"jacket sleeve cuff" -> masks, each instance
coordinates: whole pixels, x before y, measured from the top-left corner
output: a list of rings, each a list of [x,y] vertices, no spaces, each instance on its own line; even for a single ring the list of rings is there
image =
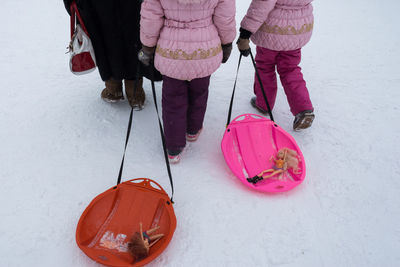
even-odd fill
[[[244,39],[249,39],[251,37],[252,33],[249,31],[241,27],[239,30],[240,31],[240,35],[239,38]]]

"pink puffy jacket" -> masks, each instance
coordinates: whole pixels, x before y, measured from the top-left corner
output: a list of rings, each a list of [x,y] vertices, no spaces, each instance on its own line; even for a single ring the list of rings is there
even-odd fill
[[[235,0],[144,0],[141,7],[140,38],[143,45],[150,47],[156,46],[155,63],[155,67],[164,75],[181,80],[190,80],[208,76],[215,72],[220,65],[222,60],[222,51],[221,44],[227,44],[233,42],[236,35],[235,12]]]
[[[241,27],[253,33],[251,39],[255,45],[277,51],[288,51],[297,49],[302,47],[310,40],[312,32],[314,19],[313,16],[313,8],[311,4],[312,0],[252,0],[251,4],[246,14],[241,23]]]

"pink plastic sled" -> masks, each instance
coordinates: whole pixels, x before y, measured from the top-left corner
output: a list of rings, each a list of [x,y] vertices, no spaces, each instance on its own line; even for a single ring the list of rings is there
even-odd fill
[[[301,151],[295,141],[293,137],[269,119],[255,114],[244,114],[235,118],[228,126],[225,132],[221,145],[222,151],[226,162],[234,174],[247,186],[259,191],[266,192],[282,192],[287,191],[297,186],[304,180],[306,172],[304,158]],[[288,148],[297,152],[299,163],[299,170],[295,173],[289,169],[285,175],[285,179],[264,179],[254,184],[249,182],[247,179],[255,176],[267,169],[273,168],[274,162],[271,160],[281,148]]]

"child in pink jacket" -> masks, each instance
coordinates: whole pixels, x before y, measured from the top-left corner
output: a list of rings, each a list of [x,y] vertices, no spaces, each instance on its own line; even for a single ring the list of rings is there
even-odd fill
[[[235,21],[235,0],[144,0],[141,7],[140,36],[143,48],[139,54],[139,58],[144,64],[148,64],[154,59],[154,64],[163,76],[162,101],[162,115],[167,149],[170,162],[175,163],[179,161],[181,153],[186,144],[186,140],[195,141],[198,137],[203,126],[203,122],[206,109],[210,76],[220,65],[228,60],[232,47],[232,42],[236,36]]]
[[[275,69],[277,70],[289,104],[292,113],[295,117],[293,124],[293,130],[300,130],[310,127],[315,116],[313,112],[313,108],[305,82],[299,64],[301,60],[301,48],[310,40],[313,27],[313,9],[311,4],[312,0],[252,0],[251,4],[246,15],[241,22],[240,37],[237,44],[239,49],[244,56],[248,55],[250,50],[249,43],[249,37],[256,45],[256,54],[255,61],[260,74],[267,98],[272,109],[275,102],[277,91],[277,83]],[[251,104],[261,112],[267,114],[267,109],[259,83],[256,77],[254,84],[254,92],[256,96],[251,99]]]

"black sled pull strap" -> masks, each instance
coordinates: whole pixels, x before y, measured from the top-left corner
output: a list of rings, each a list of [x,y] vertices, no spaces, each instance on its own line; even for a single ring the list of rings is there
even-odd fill
[[[159,124],[160,133],[162,141],[164,156],[168,174],[170,182],[172,193],[170,198],[172,203],[174,203],[173,199],[174,191],[173,181],[169,162],[167,152],[165,139],[163,127],[161,122],[157,103],[155,87],[154,76],[154,70],[152,65],[150,68],[151,82],[153,98]]]
[[[274,121],[274,120],[270,106],[266,96],[265,92],[259,73],[255,63],[255,61],[252,53],[250,49],[250,54],[255,71],[256,75],[262,90],[264,100],[267,106],[268,112],[272,121]],[[240,66],[242,57],[242,53],[239,58],[235,80],[231,98],[230,103],[227,122],[226,124],[226,128],[228,126],[231,120],[231,117],[233,102],[236,88],[238,76]]]
[[[236,76],[233,89],[231,98],[230,103],[227,122],[226,125],[227,128],[231,120],[231,115],[232,111],[233,101],[235,93],[237,81],[238,77],[239,69],[242,57],[242,54],[240,54],[240,55],[237,68]]]
[[[127,145],[129,140],[131,128],[133,117],[133,108],[131,108],[130,116],[128,126],[127,132],[126,139],[123,156],[122,161],[120,167],[117,183],[117,185],[121,183],[121,179],[123,170],[124,162],[126,151]]]
[[[121,179],[123,170],[125,156],[128,143],[132,126],[133,116],[133,112],[134,110],[132,106],[131,109],[130,114],[127,131],[125,144],[123,156],[119,172],[117,181],[117,185],[121,183]],[[136,91],[138,86],[139,86],[140,73],[140,69],[138,65],[134,87],[134,94],[132,95],[136,95]]]
[[[173,202],[174,204],[173,199],[174,189],[172,176],[168,159],[168,157],[166,149],[164,133],[159,114],[156,98],[154,79],[154,71],[152,67],[150,67],[151,81],[153,96],[157,114],[160,130],[162,141],[164,153],[165,160],[171,186],[172,193],[170,199],[172,204]],[[131,130],[133,118],[133,108],[131,108],[127,131],[125,144],[123,156],[119,172],[117,181],[117,185],[121,183],[122,174],[123,170],[124,162],[126,151],[127,146],[129,139]],[[137,86],[139,85],[140,67],[138,67],[135,83],[134,87],[135,86],[134,90],[136,90]]]
[[[274,120],[272,113],[267,97],[265,93],[264,87],[261,80],[258,70],[256,66],[255,60],[253,55],[250,49],[250,54],[255,71],[258,81],[260,85],[264,100],[267,106],[267,107],[270,117],[270,118],[273,122]]]

